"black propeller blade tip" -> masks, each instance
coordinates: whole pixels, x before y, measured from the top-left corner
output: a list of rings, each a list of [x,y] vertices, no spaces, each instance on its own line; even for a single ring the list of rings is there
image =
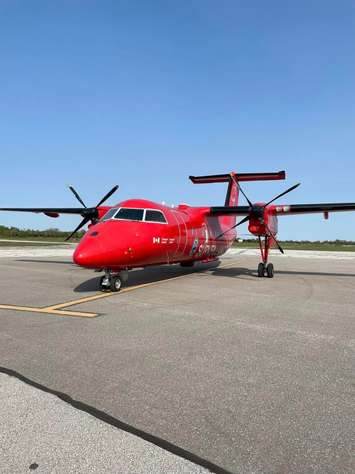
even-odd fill
[[[77,192],[73,186],[69,185],[68,187],[74,195],[79,202],[86,208],[87,207],[80,196]]]
[[[101,200],[97,205],[96,207],[98,207],[102,205],[106,200],[118,190],[119,186],[117,185],[115,185]]]

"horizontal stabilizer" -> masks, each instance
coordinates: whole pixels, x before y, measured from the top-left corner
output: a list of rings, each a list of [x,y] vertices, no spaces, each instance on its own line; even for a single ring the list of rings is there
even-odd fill
[[[221,183],[227,182],[231,179],[231,175],[233,175],[237,181],[252,181],[275,180],[283,180],[287,177],[285,171],[278,171],[280,172],[262,173],[234,173],[214,175],[198,176],[189,176],[190,180],[195,184]]]

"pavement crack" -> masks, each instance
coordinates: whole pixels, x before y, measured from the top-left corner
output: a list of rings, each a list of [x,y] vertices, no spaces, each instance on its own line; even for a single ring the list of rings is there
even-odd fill
[[[158,447],[179,457],[204,468],[215,474],[234,474],[213,463],[166,440],[128,424],[112,416],[105,412],[83,402],[74,399],[68,394],[54,390],[28,378],[15,370],[0,366],[0,373],[14,377],[23,382],[37,389],[55,396],[76,409],[86,413],[101,421],[121,430],[136,436]],[[32,470],[37,469],[37,464],[33,463],[29,468]]]

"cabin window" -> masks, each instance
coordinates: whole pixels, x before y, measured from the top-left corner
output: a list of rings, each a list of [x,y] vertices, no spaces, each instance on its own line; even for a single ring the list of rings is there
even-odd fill
[[[166,220],[163,213],[161,211],[155,210],[146,210],[145,219],[145,221],[149,222],[153,222],[166,223]]]
[[[123,208],[121,208],[117,213],[115,216],[115,219],[125,220],[136,221],[142,221],[143,219],[144,209]]]
[[[114,217],[114,216],[117,212],[118,209],[117,208],[113,208],[111,209],[102,217],[101,221],[106,221]]]

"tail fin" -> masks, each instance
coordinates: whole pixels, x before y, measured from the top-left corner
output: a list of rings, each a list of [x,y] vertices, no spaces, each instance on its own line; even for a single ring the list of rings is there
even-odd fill
[[[229,183],[225,201],[225,206],[236,206],[238,203],[239,191],[238,187],[232,178],[232,175],[238,181],[250,181],[273,180],[282,180],[286,178],[286,174],[285,171],[278,171],[280,172],[264,173],[237,173],[233,172],[228,174],[213,175],[201,176],[189,176],[190,180],[195,184],[199,184],[218,183],[227,182]]]
[[[232,178],[232,173],[229,177],[229,182],[227,191],[225,199],[225,206],[236,206],[238,205],[239,197],[239,187],[238,187],[236,182]]]

